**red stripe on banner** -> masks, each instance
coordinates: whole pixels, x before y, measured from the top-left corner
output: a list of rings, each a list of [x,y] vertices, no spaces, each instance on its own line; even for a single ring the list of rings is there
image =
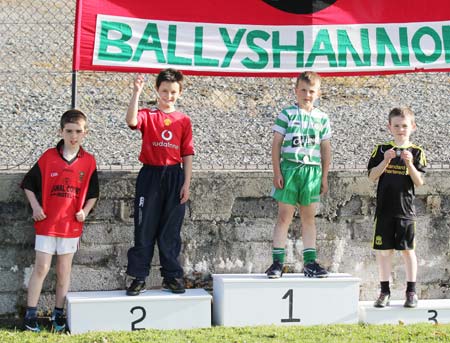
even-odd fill
[[[425,2],[421,0],[400,1],[390,0],[376,0],[372,1],[350,0],[240,0],[148,1],[110,0],[78,0],[75,22],[73,70],[87,70],[133,72],[156,72],[168,65],[161,65],[161,69],[136,66],[136,67],[104,65],[93,64],[93,60],[96,30],[96,19],[98,15],[108,15],[121,17],[174,22],[228,24],[279,26],[318,26],[368,24],[398,24],[428,22],[450,22],[450,9],[449,0],[437,0]],[[180,65],[175,67],[192,75],[228,75],[287,76],[294,75],[298,72],[269,72],[248,70],[228,72],[226,71],[186,70]],[[377,70],[349,71],[338,69],[340,71],[321,73],[325,75],[360,75],[401,73],[418,71],[423,68],[398,68],[398,70]],[[449,71],[450,65],[445,56],[448,67],[441,64],[437,67],[427,66],[426,71]],[[443,41],[444,49],[450,49],[450,43]]]

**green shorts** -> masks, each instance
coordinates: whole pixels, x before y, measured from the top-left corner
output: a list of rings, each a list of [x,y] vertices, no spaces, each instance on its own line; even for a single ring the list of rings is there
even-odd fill
[[[284,181],[284,188],[280,189],[272,188],[271,196],[277,201],[295,206],[307,206],[313,203],[320,201],[320,196],[322,173],[321,166],[315,165],[307,165],[290,161],[283,160],[280,165]]]

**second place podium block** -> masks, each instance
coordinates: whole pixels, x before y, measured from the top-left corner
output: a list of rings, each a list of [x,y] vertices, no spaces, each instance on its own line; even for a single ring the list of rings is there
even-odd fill
[[[131,331],[151,328],[160,329],[183,329],[211,327],[211,296],[204,289],[189,289],[183,294],[174,294],[168,291],[158,290],[149,290],[138,296],[126,296],[125,291],[79,292],[70,292],[67,296],[67,322],[72,334],[82,333],[90,331]]]
[[[265,274],[213,274],[213,295],[214,299],[213,308],[214,323],[218,325],[231,326],[278,325],[316,325],[321,324],[358,323],[359,278],[355,278],[348,274],[332,274],[326,279],[308,278],[300,274],[285,274],[279,279],[268,279]]]

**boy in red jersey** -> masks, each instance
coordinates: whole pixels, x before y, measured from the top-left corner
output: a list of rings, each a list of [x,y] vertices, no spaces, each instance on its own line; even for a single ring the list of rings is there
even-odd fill
[[[28,285],[27,306],[24,322],[25,329],[36,332],[40,331],[37,319],[37,306],[43,283],[50,268],[53,254],[57,254],[56,267],[57,282],[56,287],[56,302],[52,317],[52,324],[55,331],[59,332],[65,330],[65,320],[63,316],[63,309],[66,295],[69,290],[72,261],[74,254],[77,250],[85,219],[93,207],[99,195],[99,188],[95,157],[82,149],[81,145],[86,134],[86,117],[81,111],[73,109],[63,113],[60,121],[61,133],[62,138],[55,148],[48,149],[25,176],[22,183],[22,187],[32,208],[32,217],[35,222],[36,237],[35,244],[36,255],[34,268]]]
[[[414,114],[408,107],[391,109],[388,118],[388,127],[393,137],[392,141],[382,144],[378,144],[374,149],[368,163],[369,179],[374,182],[378,181],[377,192],[377,203],[375,216],[373,248],[376,252],[376,257],[379,273],[381,292],[374,304],[375,307],[382,308],[390,305],[390,287],[389,282],[391,274],[394,249],[401,251],[405,267],[406,277],[406,290],[404,307],[411,308],[417,307],[418,299],[416,294],[417,260],[415,252],[415,238],[416,216],[414,203],[415,195],[415,188],[424,184],[423,175],[426,171],[426,160],[424,150],[410,141],[410,136],[416,129]]]
[[[153,257],[155,243],[158,244],[161,268],[161,274],[163,278],[163,288],[168,289],[175,293],[185,293],[185,288],[183,278],[183,270],[178,260],[181,247],[181,241],[180,232],[185,212],[185,204],[189,198],[192,169],[192,161],[194,153],[192,134],[192,126],[189,116],[175,110],[175,104],[182,91],[183,77],[182,72],[169,68],[160,72],[156,80],[156,89],[158,97],[157,107],[150,109],[146,108],[138,110],[138,101],[144,86],[144,75],[138,75],[134,82],[133,92],[126,116],[126,121],[129,127],[141,131],[142,135],[142,146],[139,159],[143,164],[136,181],[136,189],[134,219],[135,228],[134,237],[134,246],[128,250],[128,261],[127,274],[134,278],[125,293],[133,297],[145,291],[145,279],[149,274],[151,261]]]

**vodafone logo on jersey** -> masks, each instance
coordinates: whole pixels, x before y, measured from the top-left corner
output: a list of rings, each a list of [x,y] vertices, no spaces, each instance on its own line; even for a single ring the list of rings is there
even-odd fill
[[[163,141],[157,142],[152,142],[152,145],[156,147],[160,147],[169,149],[173,149],[178,150],[179,148],[180,147],[176,144],[170,143],[173,137],[173,135],[172,131],[166,129],[162,131],[161,136],[161,137]]]
[[[164,130],[161,135],[162,139],[166,141],[170,141],[172,139],[173,135],[171,131],[169,130]]]

